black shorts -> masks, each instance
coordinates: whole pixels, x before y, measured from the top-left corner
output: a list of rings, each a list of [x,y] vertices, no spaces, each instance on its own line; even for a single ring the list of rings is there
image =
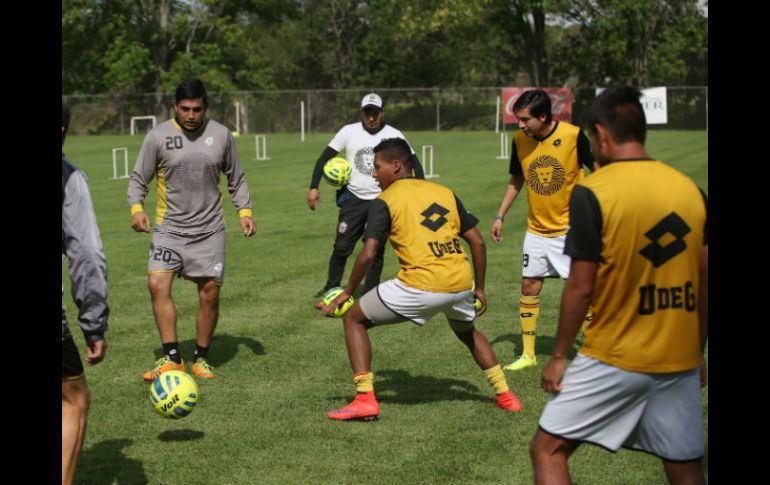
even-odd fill
[[[68,337],[62,340],[62,380],[75,380],[83,377],[84,370],[78,350],[74,343],[72,337]]]

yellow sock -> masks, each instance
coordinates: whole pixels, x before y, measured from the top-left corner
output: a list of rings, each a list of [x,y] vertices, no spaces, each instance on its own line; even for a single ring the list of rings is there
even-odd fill
[[[535,357],[536,325],[540,307],[540,295],[530,296],[521,295],[519,307],[520,315],[520,322],[522,334],[523,346],[523,353],[531,357]]]
[[[509,390],[509,387],[506,380],[504,373],[499,364],[484,371],[488,381],[495,391],[495,394],[499,395]]]
[[[363,373],[358,373],[353,376],[353,380],[356,385],[356,393],[374,392],[373,383],[373,372],[365,372]]]
[[[591,308],[590,306],[588,312],[585,317],[582,325],[581,329],[584,333],[586,328],[589,325],[593,318],[592,306]]]

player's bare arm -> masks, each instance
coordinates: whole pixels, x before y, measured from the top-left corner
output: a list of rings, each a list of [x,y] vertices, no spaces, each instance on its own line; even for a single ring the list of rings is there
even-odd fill
[[[104,359],[108,345],[106,339],[103,338],[98,340],[88,342],[86,350],[86,358],[87,362],[91,365],[95,365],[99,363]]]
[[[523,176],[511,176],[508,183],[506,190],[496,217],[491,229],[491,235],[493,240],[499,243],[502,239],[502,233],[503,219],[510,207],[516,199],[521,190],[523,183]]]
[[[317,206],[320,201],[320,192],[317,188],[315,189],[312,188],[308,190],[307,201],[308,206],[311,210],[315,210]]]
[[[598,267],[598,263],[588,261],[572,260],[569,277],[565,284],[562,299],[559,322],[556,333],[554,347],[549,361],[544,368],[541,379],[541,386],[547,392],[557,392],[562,389],[561,382],[567,366],[567,354],[575,341],[590,305]]]
[[[243,231],[245,237],[250,238],[255,234],[256,230],[256,223],[251,217],[245,216],[241,217],[239,221]]]
[[[322,314],[326,315],[337,308],[341,304],[347,301],[352,295],[355,290],[366,275],[372,264],[376,256],[380,243],[379,239],[369,238],[364,241],[364,247],[355,260],[346,289],[329,304],[322,309]]]
[[[131,222],[131,226],[134,231],[139,232],[145,232],[149,233],[151,228],[151,224],[149,218],[145,212],[140,211],[133,214]]]
[[[487,308],[487,299],[485,293],[485,278],[487,257],[486,256],[486,245],[481,234],[475,226],[462,234],[461,237],[469,244],[474,272],[474,295],[481,303],[481,307],[476,313],[478,318],[485,313]]]
[[[703,354],[707,342],[708,332],[708,245],[704,245],[701,251],[700,264],[700,280],[698,302],[698,306],[701,352],[700,374],[702,387],[707,384],[707,366]]]

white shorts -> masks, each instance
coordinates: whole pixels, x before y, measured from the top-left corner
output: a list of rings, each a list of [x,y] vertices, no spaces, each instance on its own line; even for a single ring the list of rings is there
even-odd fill
[[[360,306],[365,316],[375,325],[401,322],[409,320],[421,326],[425,324],[439,312],[443,312],[450,321],[461,322],[474,322],[476,315],[474,305],[474,298],[472,290],[467,290],[455,293],[443,292],[430,292],[417,289],[408,286],[396,279],[392,279],[380,284],[368,292],[359,299]]]
[[[699,459],[704,455],[704,438],[699,369],[677,373],[649,374],[625,371],[579,353],[564,374],[562,391],[553,395],[546,405],[539,421],[540,428],[549,433],[569,440],[589,442],[615,452],[621,447],[644,451],[670,461],[687,461]]]
[[[568,255],[564,254],[566,235],[549,238],[537,235],[530,232],[526,232],[523,247],[522,276],[528,278],[559,277],[566,279],[569,275],[571,259]]]

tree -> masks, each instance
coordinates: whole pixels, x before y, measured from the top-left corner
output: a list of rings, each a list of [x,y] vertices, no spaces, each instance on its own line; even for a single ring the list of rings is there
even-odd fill
[[[567,18],[579,27],[570,30],[569,39],[561,47],[561,54],[573,56],[574,60],[571,65],[563,66],[562,70],[570,69],[576,74],[582,84],[604,85],[613,82],[621,82],[641,86],[661,84],[680,84],[692,76],[687,75],[692,66],[705,62],[707,55],[707,21],[696,0],[651,0],[644,2],[628,0],[561,0]]]
[[[522,69],[529,75],[530,83],[535,86],[549,86],[551,82],[551,73],[546,21],[548,14],[554,12],[555,3],[544,0],[492,0],[487,7],[487,17],[490,25],[494,26],[497,34],[503,38],[505,43],[501,53],[514,70],[513,74]]]
[[[414,0],[405,3],[388,0],[62,0],[62,80],[64,93],[154,93],[160,102],[161,94],[172,90],[181,78],[198,76],[214,91],[273,89],[354,88],[410,86],[433,87],[525,83],[540,86],[558,85],[585,86],[615,81],[639,84],[707,84],[707,19],[698,6],[699,0]]]

